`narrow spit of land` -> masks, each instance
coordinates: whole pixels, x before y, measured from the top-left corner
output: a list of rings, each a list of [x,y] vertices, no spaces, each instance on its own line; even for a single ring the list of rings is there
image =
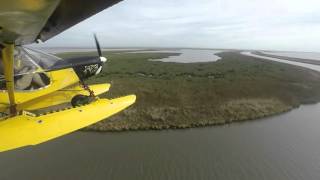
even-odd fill
[[[148,60],[163,58],[170,56],[179,55],[174,53],[141,53],[107,52],[105,54],[109,60],[101,74],[89,80],[88,83],[104,83],[109,81],[112,85],[110,91],[101,97],[109,98],[131,94],[136,94],[138,98],[136,104],[115,116],[86,128],[86,130],[103,131],[111,131],[188,128],[223,124],[248,120],[252,120],[288,111],[302,104],[316,103],[320,101],[320,73],[312,70],[271,61],[258,59],[242,55],[238,52],[223,52],[218,54],[222,59],[216,62],[183,64],[179,63],[167,63]],[[80,56],[96,54],[92,53],[67,53],[59,54],[60,57]]]

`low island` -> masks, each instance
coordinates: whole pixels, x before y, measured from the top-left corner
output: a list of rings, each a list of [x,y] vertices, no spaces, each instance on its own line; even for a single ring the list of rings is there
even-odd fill
[[[178,63],[150,61],[152,59],[159,59],[180,54],[174,53],[157,53],[143,52],[139,53],[125,52],[103,52],[109,61],[105,65],[103,72],[88,81],[88,83],[111,83],[111,91],[101,96],[111,98],[131,94],[137,94],[137,101],[132,107],[108,119],[86,128],[85,130],[102,131],[147,130],[174,129],[219,125],[248,120],[252,120],[285,112],[304,104],[320,102],[320,73],[315,71],[304,68],[242,55],[237,51],[219,52],[221,59],[215,62],[189,63]],[[83,52],[81,53],[64,53],[58,55],[61,57],[80,56],[96,54],[93,52]]]

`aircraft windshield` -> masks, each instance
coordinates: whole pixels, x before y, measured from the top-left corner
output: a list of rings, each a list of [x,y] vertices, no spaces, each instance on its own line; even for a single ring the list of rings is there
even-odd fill
[[[17,47],[14,52],[14,71],[15,75],[27,74],[30,73],[34,72],[38,70],[40,70],[40,66],[36,63],[34,61],[21,47]]]
[[[61,58],[56,57],[56,56],[45,53],[37,50],[33,50],[28,48],[23,48],[23,50],[25,50],[30,57],[31,55],[32,60],[40,67],[45,70],[47,70],[51,68],[57,61],[61,60]]]
[[[52,65],[57,62],[60,58],[34,50],[28,48],[20,47],[16,47],[14,53],[14,70],[15,88],[19,90],[37,89],[45,86],[49,84],[50,80],[49,79],[44,71],[49,70]],[[3,65],[1,60],[0,67],[0,89],[5,89],[4,78]]]
[[[58,61],[62,59],[55,56],[48,54],[44,53],[40,51],[22,47],[17,47],[15,48],[14,57],[14,69],[15,75],[20,75],[37,72],[40,72],[48,70]],[[0,64],[0,78],[3,77],[3,73],[2,62]]]

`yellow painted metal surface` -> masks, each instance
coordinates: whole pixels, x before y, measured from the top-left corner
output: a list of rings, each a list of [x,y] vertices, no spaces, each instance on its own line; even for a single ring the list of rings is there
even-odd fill
[[[132,95],[110,100],[106,99],[99,99],[87,105],[44,115],[35,117],[26,113],[1,121],[0,122],[0,152],[1,152],[29,145],[35,145],[69,133],[87,126],[102,120],[124,109],[134,103],[136,99],[135,95]]]
[[[70,69],[66,69],[55,71],[49,72],[48,74],[50,78],[51,82],[48,86],[41,89],[33,90],[20,91],[16,91],[14,92],[15,98],[15,102],[19,107],[19,104],[25,103],[32,100],[46,95],[62,89],[79,82],[79,79],[72,68],[68,68]],[[9,103],[7,91],[3,90],[1,91],[0,92],[0,111],[2,112],[6,109],[8,108]]]
[[[18,105],[17,108],[19,110],[32,110],[44,108],[61,104],[71,102],[71,99],[76,95],[80,94],[89,96],[89,92],[83,89],[81,85],[78,82],[76,85],[70,86],[54,92],[26,102]],[[107,84],[101,84],[91,85],[89,86],[92,91],[94,91],[94,95],[99,95],[108,91],[110,87],[110,84],[105,83]]]

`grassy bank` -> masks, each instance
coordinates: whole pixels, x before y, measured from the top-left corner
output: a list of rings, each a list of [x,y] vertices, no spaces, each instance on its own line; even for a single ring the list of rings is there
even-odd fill
[[[217,62],[185,64],[148,61],[148,59],[155,59],[175,55],[171,53],[147,53],[141,54],[110,52],[106,54],[109,60],[101,74],[89,80],[90,83],[111,82],[112,86],[109,92],[102,96],[110,98],[130,94],[136,94],[138,98],[136,104],[115,116],[87,128],[87,130],[106,131],[153,129],[183,128],[222,124],[259,118],[287,111],[302,104],[313,103],[320,101],[320,73],[302,68],[280,63],[248,57],[235,52],[226,52],[218,54],[223,58]],[[59,55],[65,57],[74,56],[73,52]],[[91,53],[76,53],[80,56],[87,55]]]

